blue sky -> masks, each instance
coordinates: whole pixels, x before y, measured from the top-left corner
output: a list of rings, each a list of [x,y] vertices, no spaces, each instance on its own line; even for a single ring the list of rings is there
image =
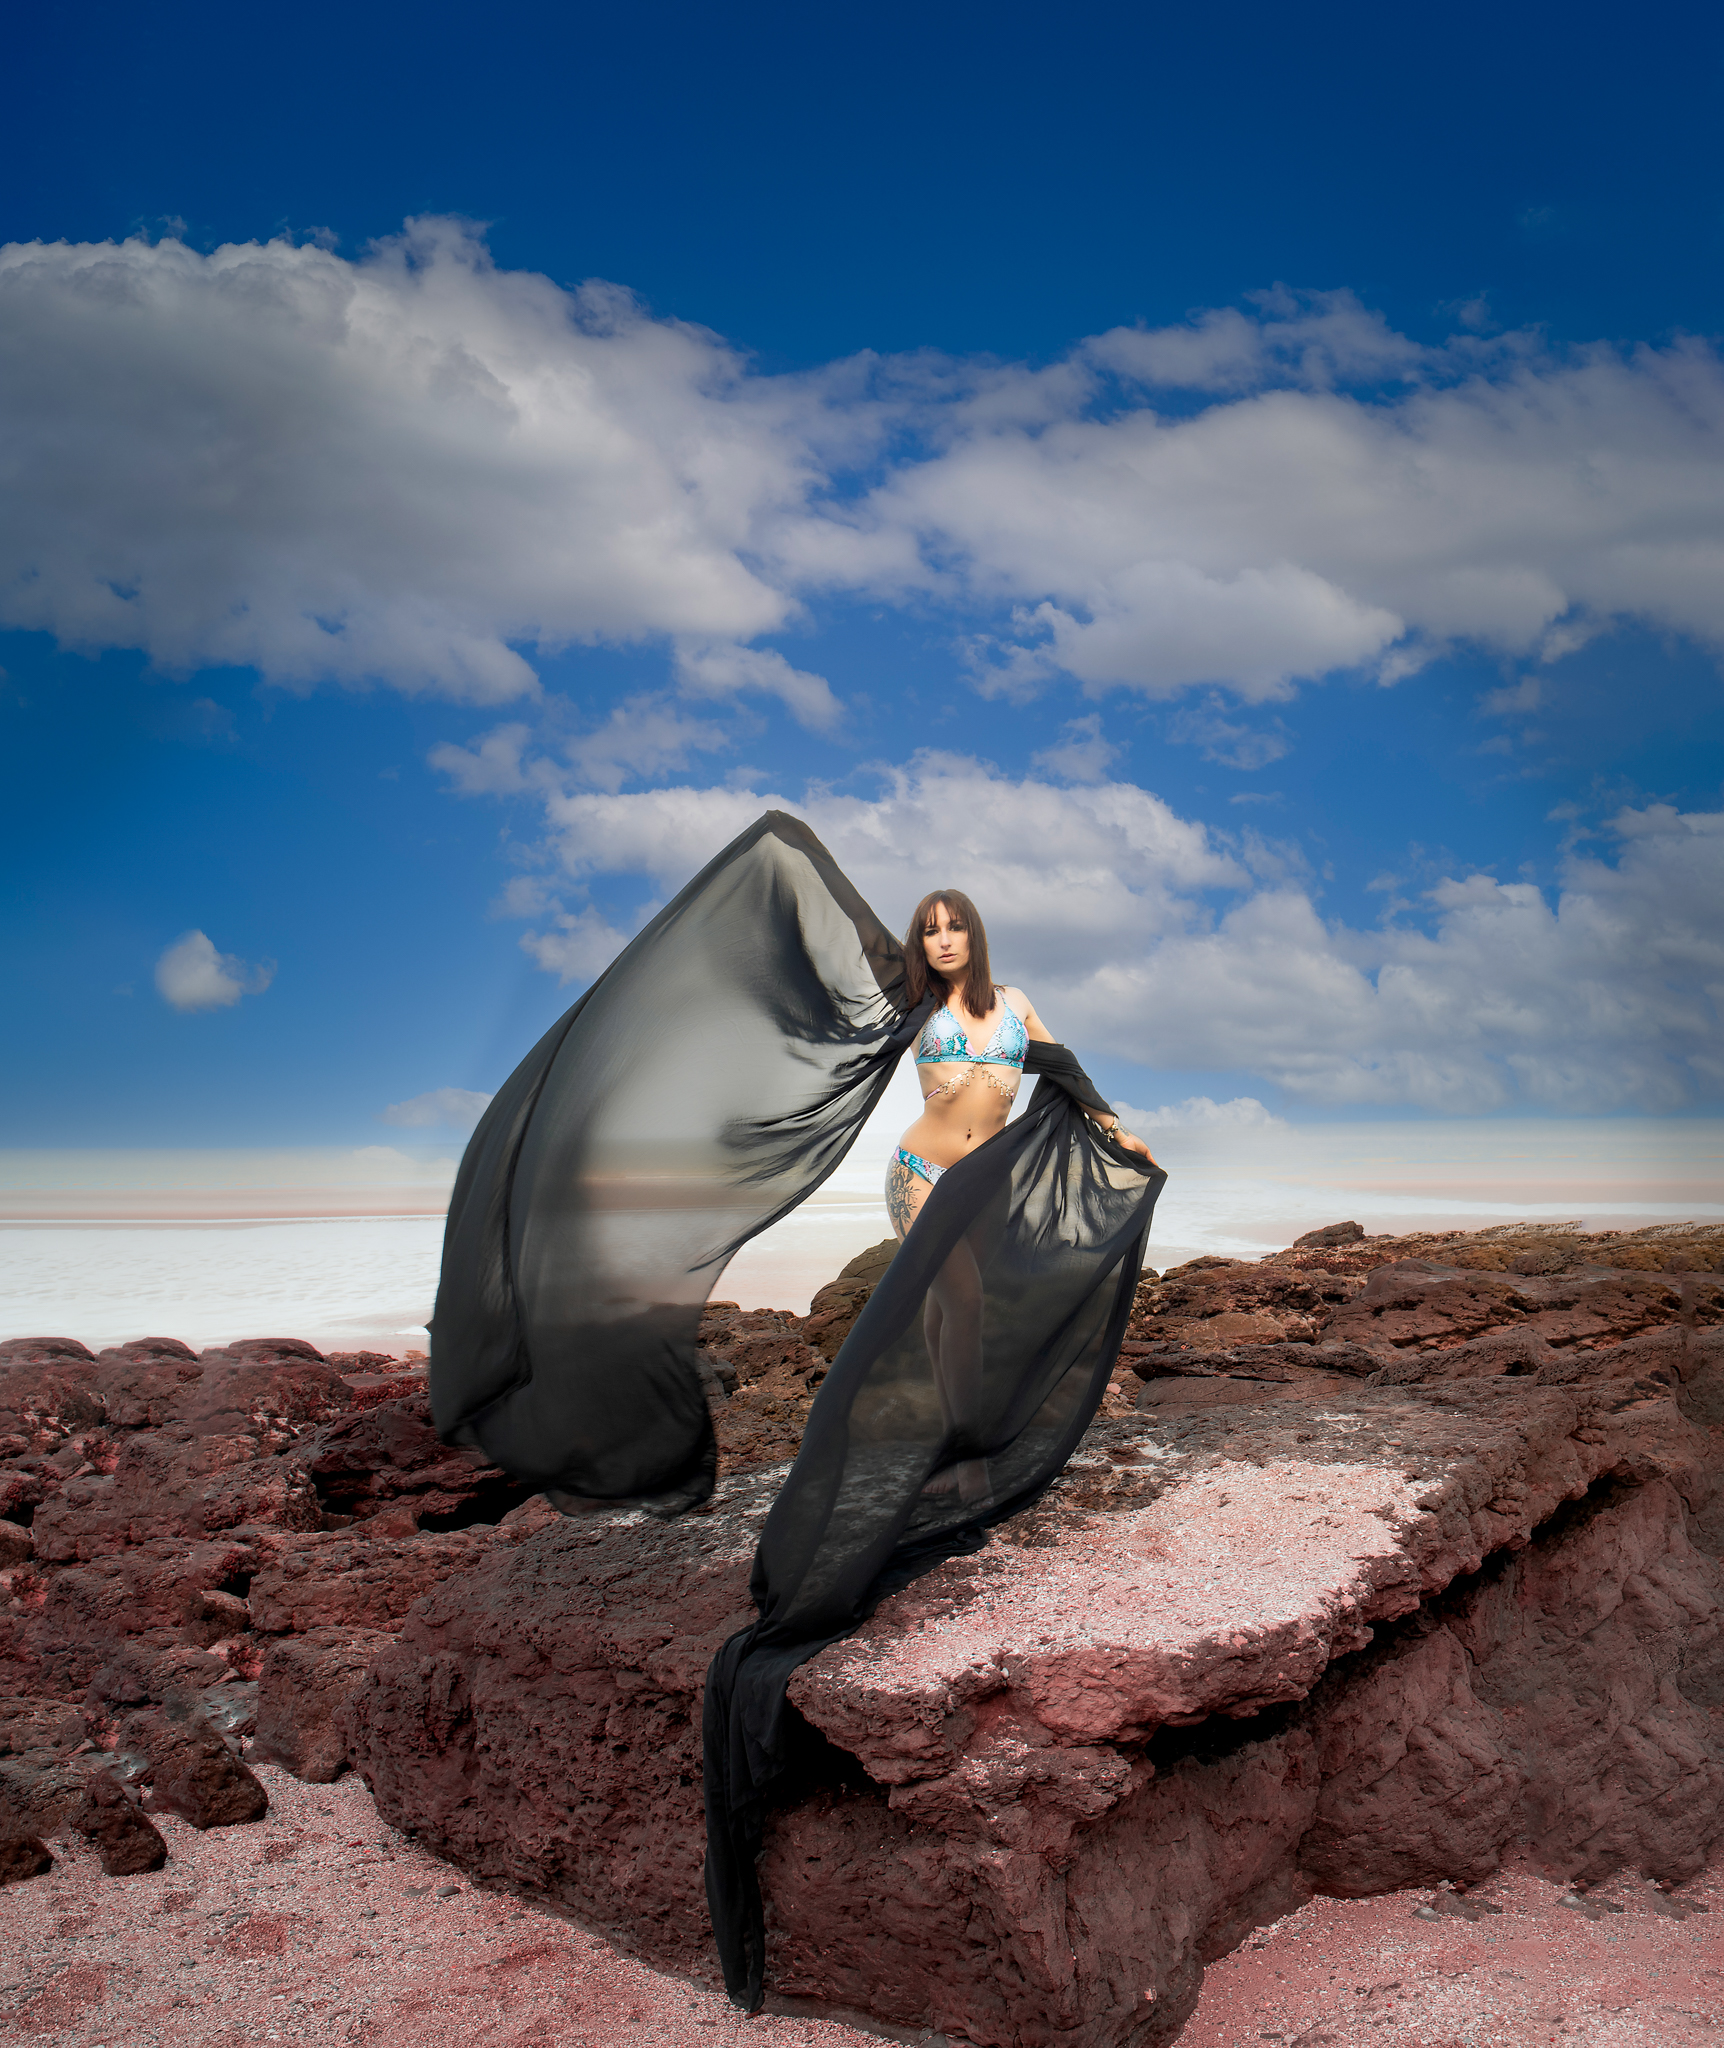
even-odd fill
[[[0,147],[0,775],[4,776],[5,1144],[447,1143],[449,1125],[378,1122],[390,1105],[485,1093],[653,906],[769,799],[808,815],[885,916],[947,879],[982,902],[1002,961],[1113,1092],[1141,1105],[1249,1097],[1288,1117],[1718,1112],[1724,948],[1724,582],[1723,31],[1698,7],[1324,11],[872,11],[388,10],[44,14],[26,28],[31,90]]]

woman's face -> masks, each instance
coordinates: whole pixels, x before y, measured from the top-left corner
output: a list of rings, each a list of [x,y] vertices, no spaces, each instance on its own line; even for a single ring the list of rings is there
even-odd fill
[[[970,949],[969,933],[962,923],[955,923],[946,905],[937,902],[924,929],[924,947],[929,969],[952,986],[961,978],[969,963]]]

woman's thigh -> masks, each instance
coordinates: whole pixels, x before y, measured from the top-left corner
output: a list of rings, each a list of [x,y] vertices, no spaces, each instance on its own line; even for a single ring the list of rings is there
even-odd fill
[[[900,1241],[906,1236],[931,1191],[930,1183],[894,1154],[888,1165],[885,1189],[886,1205],[892,1226]]]

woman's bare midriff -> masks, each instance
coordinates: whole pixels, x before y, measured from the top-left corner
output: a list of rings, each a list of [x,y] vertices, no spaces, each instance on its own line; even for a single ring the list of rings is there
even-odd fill
[[[1003,1063],[940,1063],[917,1068],[925,1099],[924,1113],[906,1130],[900,1142],[907,1149],[942,1167],[951,1167],[1003,1128],[1013,1104],[1002,1088],[1015,1094],[1019,1079],[1018,1069]],[[928,1094],[932,1090],[968,1076],[967,1084],[952,1093]]]

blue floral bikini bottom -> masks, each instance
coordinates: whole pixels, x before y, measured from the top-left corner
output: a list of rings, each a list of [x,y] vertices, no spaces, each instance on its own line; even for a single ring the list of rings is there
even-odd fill
[[[931,1187],[946,1169],[923,1158],[899,1146],[895,1158],[926,1180]]]

